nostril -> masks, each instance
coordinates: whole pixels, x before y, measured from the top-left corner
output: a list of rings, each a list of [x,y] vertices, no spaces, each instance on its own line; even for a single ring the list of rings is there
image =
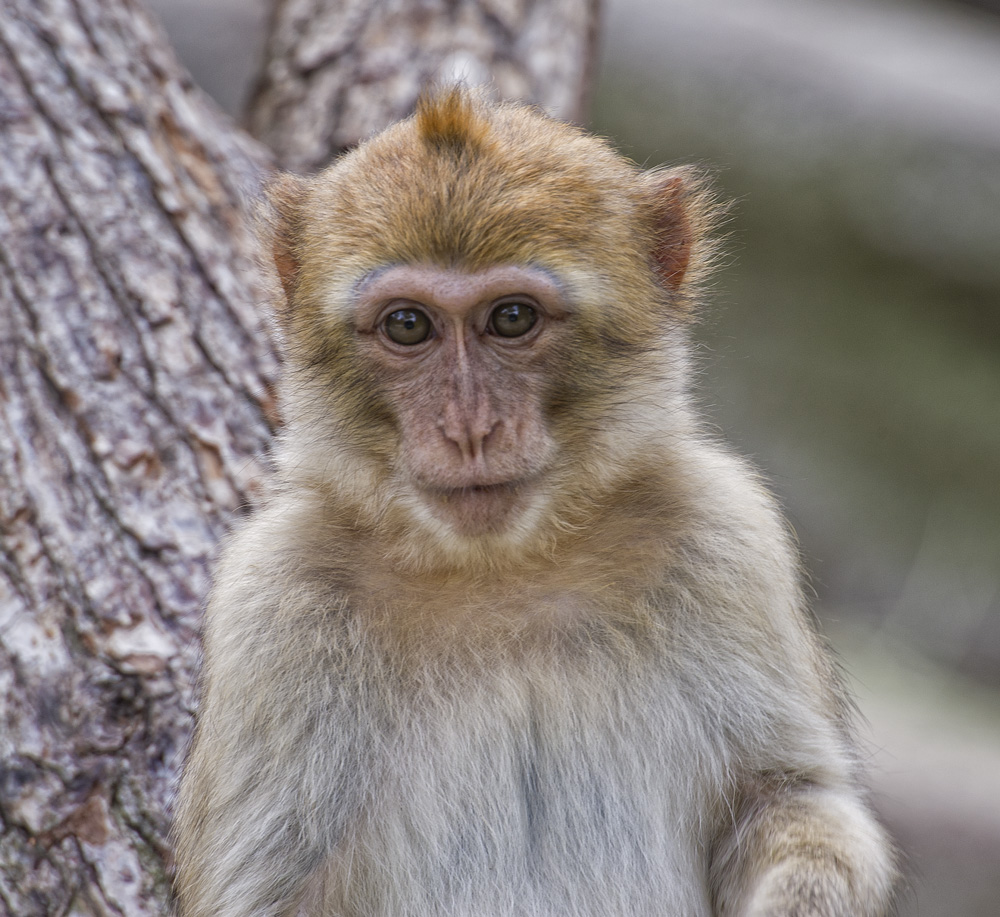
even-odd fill
[[[470,443],[473,460],[481,459],[487,442],[499,426],[500,421],[489,421],[474,428],[470,432]]]
[[[470,460],[472,452],[472,445],[465,424],[459,422],[453,417],[445,417],[437,424],[444,438],[454,444],[458,449],[464,462]]]

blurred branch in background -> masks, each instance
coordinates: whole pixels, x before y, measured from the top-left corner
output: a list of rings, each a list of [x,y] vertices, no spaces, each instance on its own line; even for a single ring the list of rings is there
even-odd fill
[[[542,3],[433,0],[417,3],[401,0],[374,3],[364,0],[223,0],[206,5],[202,0],[151,0],[195,78],[232,116],[246,119],[252,133],[268,145],[282,168],[308,172],[323,166],[332,155],[411,111],[421,89],[429,83],[458,78],[474,83],[492,82],[504,97],[531,100],[562,119],[582,120],[592,85],[599,17],[599,0],[547,0]]]
[[[958,0],[958,2],[967,4],[972,7],[989,10],[992,12],[1000,14],[1000,0]]]
[[[549,0],[543,3],[470,2],[390,0],[279,0],[268,24],[265,60],[246,111],[250,132],[268,145],[283,168],[304,172],[322,168],[335,152],[342,151],[413,110],[419,94],[427,85],[461,79],[473,84],[492,82],[502,97],[530,100],[563,118],[580,120],[590,87],[597,30],[597,0]]]

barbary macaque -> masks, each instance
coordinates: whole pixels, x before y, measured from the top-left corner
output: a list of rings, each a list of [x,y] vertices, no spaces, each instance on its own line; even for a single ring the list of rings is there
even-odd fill
[[[873,917],[889,913],[895,874],[892,847],[868,808],[851,734],[851,707],[804,607],[796,553],[774,503],[751,470],[707,433],[688,396],[690,318],[711,257],[712,198],[691,170],[642,171],[601,140],[531,109],[456,87],[424,98],[415,115],[358,146],[313,179],[282,176],[271,185],[273,250],[286,301],[279,311],[288,353],[274,491],[225,549],[207,614],[203,695],[177,816],[177,894],[183,917],[653,917]]]

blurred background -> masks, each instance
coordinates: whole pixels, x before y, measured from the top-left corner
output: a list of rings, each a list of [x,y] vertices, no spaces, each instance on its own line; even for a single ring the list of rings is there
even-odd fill
[[[868,724],[865,749],[872,761],[877,805],[904,848],[910,885],[900,912],[923,917],[993,917],[1000,912],[1000,0],[606,0],[601,61],[590,125],[642,164],[695,162],[712,170],[722,197],[734,201],[723,263],[699,328],[700,398],[715,427],[764,470],[798,533],[824,629],[838,650]],[[181,57],[201,85],[237,118],[261,52],[264,8],[255,0],[151,0]]]

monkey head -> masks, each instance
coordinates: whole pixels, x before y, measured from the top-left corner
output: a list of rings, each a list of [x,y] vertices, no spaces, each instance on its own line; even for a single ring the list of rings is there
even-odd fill
[[[523,547],[542,525],[570,528],[622,476],[642,474],[643,455],[655,449],[657,467],[671,429],[682,425],[683,325],[708,258],[705,229],[713,211],[697,177],[687,170],[643,172],[601,140],[521,105],[494,103],[458,87],[422,100],[415,115],[372,138],[310,180],[285,174],[271,184],[274,256],[287,301],[279,313],[288,345],[284,468],[315,487],[332,489],[338,501],[364,501],[359,517],[421,530],[429,540]]]

